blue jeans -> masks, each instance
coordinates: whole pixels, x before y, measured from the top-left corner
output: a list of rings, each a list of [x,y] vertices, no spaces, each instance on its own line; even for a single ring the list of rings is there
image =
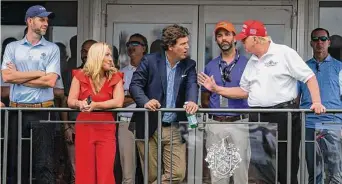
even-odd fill
[[[306,142],[306,157],[307,165],[309,176],[309,184],[323,184],[323,172],[326,172],[326,183],[331,184],[342,184],[342,143],[341,130],[326,130],[326,129],[315,132],[316,129],[306,128],[306,141],[317,140],[314,142]],[[316,183],[314,183],[314,177],[316,177]],[[315,151],[316,153],[316,158],[315,157]],[[316,166],[315,163],[315,159],[316,159]]]

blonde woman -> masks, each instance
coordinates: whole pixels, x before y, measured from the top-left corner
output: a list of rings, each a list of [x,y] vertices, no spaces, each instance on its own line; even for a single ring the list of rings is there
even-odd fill
[[[116,148],[115,134],[116,132],[115,124],[109,122],[115,121],[112,112],[90,112],[96,109],[109,109],[122,107],[124,102],[123,75],[117,71],[114,65],[112,57],[112,49],[105,43],[94,43],[91,47],[88,53],[88,57],[83,69],[76,72],[72,82],[68,99],[68,106],[72,108],[76,108],[81,111],[76,120],[75,158],[76,160],[76,184],[104,184],[115,183],[113,171]],[[90,121],[92,122],[86,123],[83,121]]]

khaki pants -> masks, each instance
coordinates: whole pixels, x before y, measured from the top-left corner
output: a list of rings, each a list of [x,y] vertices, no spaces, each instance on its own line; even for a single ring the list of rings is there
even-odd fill
[[[235,147],[239,149],[238,152],[242,160],[239,164],[237,169],[234,172],[233,176],[234,180],[234,184],[248,184],[248,171],[251,153],[250,147],[249,134],[249,126],[245,124],[238,124],[238,122],[248,122],[248,119],[239,120],[233,123],[237,124],[223,124],[223,122],[213,121],[215,120],[210,120],[210,122],[216,122],[219,124],[206,124],[206,147],[207,149],[214,144],[221,144],[223,140],[229,143],[233,143]],[[213,169],[211,169],[211,178],[212,184],[229,184],[230,179],[228,176],[223,178],[218,178],[213,175]]]
[[[120,159],[122,170],[123,177],[122,178],[122,184],[131,184],[135,183],[135,173],[136,169],[135,160],[135,151],[134,136],[132,132],[128,130],[129,122],[125,123],[123,123],[119,124],[118,136],[119,146],[120,155]]]
[[[186,144],[182,142],[180,131],[178,130],[178,126],[172,126],[168,127],[162,127],[162,164],[163,168],[162,169],[162,175],[161,179],[162,184],[169,184],[171,179],[173,183],[179,183],[185,178],[186,168]],[[148,149],[149,155],[148,154],[149,161],[149,165],[148,170],[149,168],[148,177],[149,183],[157,184],[157,146],[158,134],[156,130],[152,137],[149,138],[149,151]],[[138,149],[141,161],[142,168],[144,168],[144,141],[138,141],[137,144]],[[172,151],[171,148],[171,130],[172,132]]]

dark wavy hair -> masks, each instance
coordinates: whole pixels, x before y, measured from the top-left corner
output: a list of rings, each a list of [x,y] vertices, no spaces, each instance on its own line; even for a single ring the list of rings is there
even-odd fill
[[[184,27],[176,24],[170,26],[168,26],[163,29],[162,34],[162,47],[164,50],[168,50],[169,47],[173,46],[177,43],[177,39],[186,37],[190,34],[187,28]]]

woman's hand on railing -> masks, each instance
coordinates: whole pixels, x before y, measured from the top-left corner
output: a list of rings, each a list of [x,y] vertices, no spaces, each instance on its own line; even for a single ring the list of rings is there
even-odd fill
[[[82,101],[79,100],[75,102],[77,103],[74,105],[79,108],[79,110],[83,112],[88,108],[88,104],[86,100],[86,99]]]
[[[90,112],[96,109],[98,109],[97,104],[98,106],[98,103],[93,101],[88,105],[86,105],[83,111],[84,112]]]

